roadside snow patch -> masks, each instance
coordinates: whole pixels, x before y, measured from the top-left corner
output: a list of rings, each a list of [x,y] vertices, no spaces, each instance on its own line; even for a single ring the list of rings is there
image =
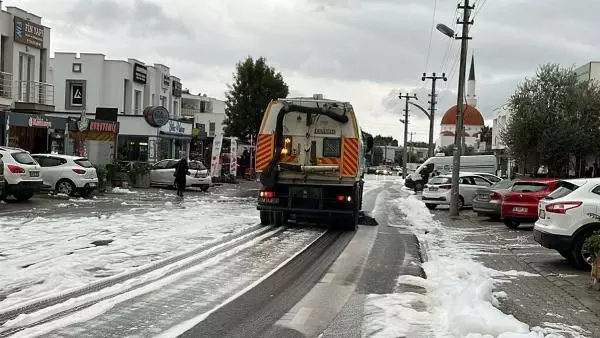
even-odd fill
[[[363,329],[366,336],[384,337],[412,336],[413,332],[425,333],[426,337],[509,338],[554,338],[563,337],[558,329],[542,328],[534,328],[499,310],[500,300],[509,296],[504,292],[494,290],[496,285],[518,277],[537,277],[538,275],[520,271],[498,271],[486,267],[474,258],[480,247],[460,244],[467,232],[445,227],[435,220],[423,202],[411,195],[389,202],[395,210],[389,214],[404,215],[401,219],[390,219],[389,226],[410,227],[417,235],[420,242],[428,248],[429,260],[422,264],[428,279],[411,276],[400,276],[397,283],[425,288],[427,292],[423,294],[404,293],[389,295],[369,295],[365,307],[366,315]],[[414,307],[416,300],[422,303],[420,307]]]
[[[130,190],[126,188],[114,187],[111,192],[113,193],[120,194],[135,194],[135,192]]]

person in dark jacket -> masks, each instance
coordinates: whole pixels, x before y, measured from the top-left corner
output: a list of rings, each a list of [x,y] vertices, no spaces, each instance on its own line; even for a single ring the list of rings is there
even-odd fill
[[[185,190],[186,182],[186,177],[188,170],[188,164],[186,156],[186,153],[182,151],[180,154],[180,160],[178,163],[174,174],[175,178],[175,183],[177,190],[177,196],[183,197],[183,191]]]

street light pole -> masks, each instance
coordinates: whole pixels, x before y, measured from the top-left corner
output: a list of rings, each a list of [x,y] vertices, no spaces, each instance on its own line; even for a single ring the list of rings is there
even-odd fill
[[[437,76],[434,71],[431,76],[427,76],[425,72],[424,74],[423,72],[422,81],[426,81],[427,79],[431,79],[432,83],[430,107],[430,112],[429,117],[430,121],[429,134],[429,142],[428,157],[433,157],[435,149],[434,148],[433,136],[434,132],[435,107],[436,103],[436,81],[441,78],[443,81],[447,81],[445,74],[446,73],[442,73],[442,76]]]
[[[449,216],[459,216],[459,204],[460,200],[459,191],[459,186],[460,158],[462,151],[463,123],[464,113],[463,108],[465,80],[468,42],[470,38],[468,35],[469,26],[472,22],[470,16],[471,10],[475,7],[469,5],[469,0],[465,0],[463,6],[459,5],[458,8],[463,9],[463,20],[456,23],[462,24],[462,35],[455,38],[461,40],[461,48],[458,87],[457,107],[455,133],[452,173],[451,198]]]
[[[403,147],[404,145],[403,167],[403,179],[407,178],[406,177],[407,171],[407,164],[408,156],[407,147],[408,125],[408,117],[409,107],[408,109],[409,101],[410,99],[414,99],[417,100],[416,94],[411,95],[407,94],[403,95],[400,92],[398,98],[406,100],[405,105],[405,118],[403,122],[404,124],[404,142]]]

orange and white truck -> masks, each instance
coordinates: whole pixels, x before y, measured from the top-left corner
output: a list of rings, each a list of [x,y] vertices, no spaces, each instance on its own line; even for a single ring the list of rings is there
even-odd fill
[[[279,225],[286,223],[289,219],[329,221],[345,229],[352,230],[356,229],[362,204],[363,179],[366,170],[364,154],[372,148],[372,138],[365,140],[359,126],[351,103],[325,99],[322,95],[316,94],[309,98],[288,98],[271,101],[265,111],[257,139],[255,168],[262,186],[259,193],[257,208],[260,212],[261,224],[266,225],[272,224]]]

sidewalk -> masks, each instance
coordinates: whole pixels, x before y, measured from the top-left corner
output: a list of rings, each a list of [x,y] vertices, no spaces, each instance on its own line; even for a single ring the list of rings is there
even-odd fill
[[[563,332],[567,336],[578,337],[574,332],[582,332],[589,337],[597,337],[600,333],[600,292],[591,290],[589,273],[572,268],[559,254],[541,247],[532,238],[531,227],[524,226],[516,230],[507,229],[502,223],[488,221],[467,210],[461,212],[461,220],[451,220],[446,209],[434,212],[435,218],[446,227],[460,230],[468,234],[464,238],[464,242],[474,246],[481,245],[483,249],[476,258],[487,267],[500,271],[516,270],[536,275],[529,276],[517,276],[509,282],[497,285],[497,291],[505,291],[508,297],[501,302],[500,309],[507,314],[511,314],[521,321],[533,326],[553,327],[553,323],[561,323],[569,325],[573,328],[573,332]],[[489,243],[497,243],[493,247]]]

